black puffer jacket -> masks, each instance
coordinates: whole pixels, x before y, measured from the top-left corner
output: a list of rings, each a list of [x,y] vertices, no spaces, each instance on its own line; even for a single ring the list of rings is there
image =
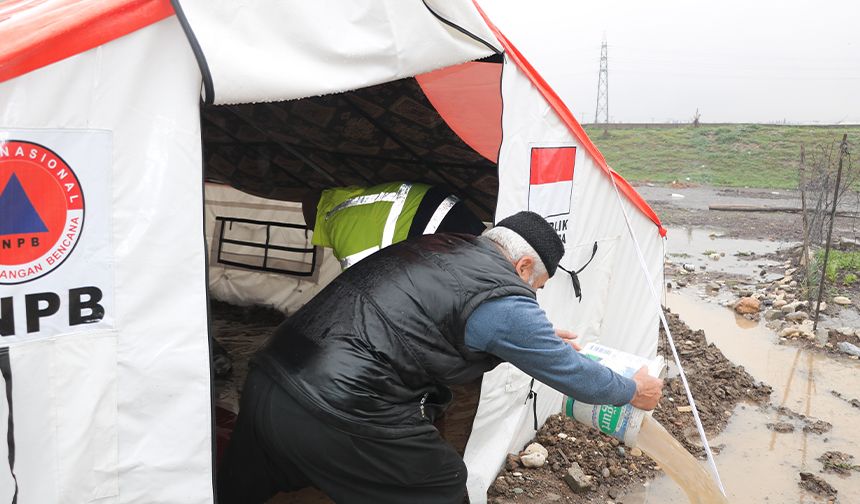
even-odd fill
[[[535,296],[534,291],[519,278],[511,264],[489,240],[465,235],[440,234],[424,236],[387,247],[347,270],[278,328],[271,343],[253,360],[296,399],[325,422],[359,435],[399,436],[430,429],[434,417],[446,407],[452,396],[446,385],[469,382],[501,362],[490,354],[470,351],[464,343],[465,323],[474,309],[485,300],[511,295]]]

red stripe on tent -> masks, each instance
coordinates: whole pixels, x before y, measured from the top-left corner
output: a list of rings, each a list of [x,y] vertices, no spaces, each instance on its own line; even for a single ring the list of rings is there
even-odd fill
[[[498,152],[502,137],[502,100],[500,89],[502,65],[497,63],[475,62],[468,62],[416,76],[417,81],[425,95],[446,123],[464,142],[481,155],[494,163],[498,163]]]
[[[530,165],[531,169],[530,178],[530,185],[542,184],[573,180],[576,147],[562,147],[560,148],[532,148]]]
[[[174,11],[169,0],[107,0],[82,2],[65,0],[49,0],[41,2],[30,0],[14,0],[0,4],[0,55],[0,83],[106,43],[173,15]]]
[[[659,218],[653,210],[626,180],[609,167],[602,154],[590,139],[587,134],[561,99],[537,71],[505,36],[489,19],[476,0],[472,1],[478,11],[504,48],[507,55],[528,78],[546,100],[551,107],[568,127],[571,132],[594,159],[597,165],[615,181],[619,190],[644,214],[657,225],[659,234],[664,237],[667,231],[663,227]]]

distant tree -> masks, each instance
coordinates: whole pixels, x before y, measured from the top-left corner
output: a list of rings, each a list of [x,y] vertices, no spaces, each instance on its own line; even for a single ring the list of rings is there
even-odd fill
[[[699,127],[700,123],[700,114],[698,109],[696,109],[696,111],[693,117],[692,125],[695,127]]]

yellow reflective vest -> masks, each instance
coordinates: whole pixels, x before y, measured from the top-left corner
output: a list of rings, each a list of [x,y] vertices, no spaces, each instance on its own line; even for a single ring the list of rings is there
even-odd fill
[[[393,182],[367,188],[354,186],[324,190],[319,200],[312,244],[332,248],[334,255],[345,269],[378,250],[407,238],[413,219],[424,196],[431,187],[425,184]]]

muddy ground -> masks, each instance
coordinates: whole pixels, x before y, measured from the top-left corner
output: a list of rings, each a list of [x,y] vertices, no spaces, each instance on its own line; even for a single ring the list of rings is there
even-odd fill
[[[244,383],[248,367],[248,361],[253,354],[264,345],[274,330],[284,319],[284,313],[268,307],[255,306],[243,307],[211,299],[210,306],[212,320],[211,327],[212,335],[226,350],[232,360],[232,368],[226,376],[216,377],[216,404],[229,412],[237,412],[241,387]]]
[[[729,237],[779,241],[801,241],[804,233],[801,213],[775,212],[741,212],[709,210],[710,205],[745,205],[759,207],[802,207],[798,191],[786,190],[770,191],[761,189],[719,188],[697,186],[677,187],[651,185],[636,186],[637,191],[645,198],[665,225],[705,228],[722,230]],[[860,219],[852,217],[837,217],[834,226],[834,237],[856,238],[860,235]],[[850,193],[842,199],[841,211],[856,211],[860,201],[858,194]]]
[[[688,285],[708,285],[716,281],[731,288],[736,285],[763,286],[770,280],[779,279],[787,269],[796,271],[793,275],[799,284],[793,292],[798,300],[809,299],[810,304],[807,309],[812,317],[818,286],[819,272],[807,272],[806,263],[802,262],[803,220],[801,213],[776,212],[709,211],[709,205],[744,205],[756,207],[801,207],[800,193],[795,190],[774,190],[688,186],[658,186],[651,184],[637,188],[661,218],[664,225],[679,228],[705,229],[720,237],[783,243],[778,252],[761,255],[740,250],[734,254],[751,264],[762,262],[775,262],[779,264],[759,267],[758,276],[739,276],[722,273],[708,269],[689,272],[681,271],[686,261],[682,254],[669,254],[665,270],[666,279],[676,288]],[[834,221],[831,242],[833,251],[860,252],[860,193],[850,192],[842,197],[839,210],[859,217],[837,216]],[[854,301],[854,306],[860,305],[860,282],[846,278],[848,271],[838,272],[835,282],[825,282],[822,300],[826,302],[821,314],[834,320],[823,322],[828,329],[838,327],[841,307],[827,301],[837,296],[844,296]],[[843,334],[829,329],[828,334],[817,341],[809,340],[792,342],[826,352],[836,352],[836,346],[841,340],[860,346],[860,334]],[[807,288],[813,294],[811,298],[803,291]]]

